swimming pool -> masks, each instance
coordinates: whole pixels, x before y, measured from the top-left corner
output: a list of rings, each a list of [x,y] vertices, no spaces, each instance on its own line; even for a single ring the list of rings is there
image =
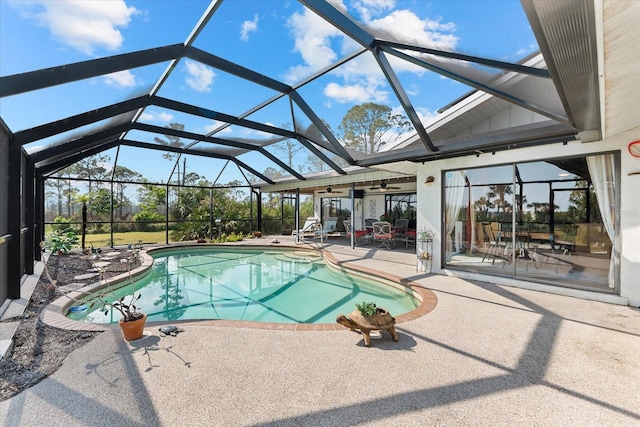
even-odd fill
[[[419,307],[420,301],[404,288],[391,286],[363,276],[328,266],[318,252],[283,249],[279,250],[252,248],[197,248],[160,250],[152,254],[154,260],[149,273],[135,283],[135,287],[143,295],[137,304],[151,321],[220,319],[286,323],[333,323],[339,313],[347,314],[354,310],[355,304],[364,301],[372,301],[390,311],[395,317]],[[98,323],[116,323],[120,317],[119,313],[95,311],[68,314],[71,319]],[[116,291],[118,298],[131,291],[130,285]]]

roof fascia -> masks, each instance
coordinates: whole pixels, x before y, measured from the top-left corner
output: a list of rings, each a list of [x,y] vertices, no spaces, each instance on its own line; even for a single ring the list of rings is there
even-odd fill
[[[259,186],[263,192],[270,192],[289,191],[299,189],[305,189],[315,187],[325,187],[328,185],[347,185],[353,183],[362,183],[401,178],[406,178],[414,175],[411,174],[392,172],[382,170],[360,169],[359,167],[359,171],[354,173],[349,173],[345,175],[329,176],[316,177],[303,182],[293,182],[295,181],[280,182],[267,186]]]
[[[598,32],[596,19],[595,1],[544,2],[537,0],[521,0],[522,6],[549,70],[563,106],[569,118],[582,135],[590,134],[588,141],[600,140],[602,133],[602,125],[598,55],[599,44],[597,38]]]
[[[576,130],[572,127],[549,120],[525,125],[514,128],[508,128],[497,131],[451,139],[435,142],[440,149],[437,153],[427,153],[421,149],[396,150],[396,152],[386,152],[382,155],[369,157],[358,161],[359,166],[368,167],[381,164],[406,160],[413,161],[425,161],[479,154],[496,151],[519,148],[527,146],[541,145],[572,140],[576,139]]]

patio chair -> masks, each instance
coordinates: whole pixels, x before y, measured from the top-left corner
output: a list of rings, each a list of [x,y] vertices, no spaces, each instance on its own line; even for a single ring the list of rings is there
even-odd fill
[[[393,229],[396,234],[406,234],[408,227],[409,223],[409,219],[396,219],[394,224]]]
[[[374,222],[378,222],[379,220],[375,218],[367,218],[363,221],[365,222],[365,227],[368,228],[373,228],[373,224]]]
[[[336,231],[336,227],[338,218],[336,217],[327,217],[324,222],[322,228],[315,231],[314,233],[314,237],[327,237]]]
[[[365,229],[367,229],[370,235],[371,234],[373,233],[373,223],[380,221],[376,218],[366,218],[365,220],[364,218]]]
[[[508,249],[507,245],[501,241],[500,232],[496,235],[490,224],[483,224],[484,239],[485,253],[481,262],[483,262],[490,256],[492,260],[492,264],[496,264],[495,263],[496,258],[500,258],[510,264],[510,259],[507,255]],[[504,255],[500,253],[504,251]]]
[[[417,231],[412,229],[410,230],[406,230],[406,231],[401,239],[397,239],[395,240],[400,240],[404,242],[405,243],[405,247],[408,249],[409,245],[414,246],[416,245]]]
[[[368,242],[370,234],[368,230],[364,229],[352,230],[351,220],[346,220],[343,222],[348,238],[351,239],[352,232],[354,235],[354,241],[356,246],[364,245]]]
[[[292,230],[292,236],[295,236],[294,240],[299,243],[301,235],[303,237],[306,235],[313,236],[318,227],[320,223],[319,218],[315,217],[308,217],[305,222],[303,226],[298,230]]]
[[[379,242],[381,247],[386,247],[387,249],[391,249],[390,244],[393,244],[395,248],[395,234],[392,229],[391,223],[384,221],[373,222],[373,237],[374,241]]]

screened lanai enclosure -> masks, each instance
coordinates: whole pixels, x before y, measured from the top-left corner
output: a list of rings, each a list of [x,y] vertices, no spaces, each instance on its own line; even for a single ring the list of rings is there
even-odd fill
[[[337,203],[354,210],[356,196],[388,191],[380,204],[386,214],[396,209],[417,218],[417,167],[437,161],[573,141],[579,134],[583,143],[601,138],[597,67],[592,48],[594,7],[588,2],[417,2],[379,3],[302,0],[298,2],[221,0],[209,2],[111,2],[110,14],[121,18],[108,23],[118,36],[112,44],[78,35],[50,23],[54,16],[63,16],[87,31],[100,11],[89,2],[2,2],[2,74],[0,78],[0,199],[0,273],[9,285],[0,299],[19,297],[20,276],[31,272],[47,234],[69,229],[86,235],[85,247],[144,242],[160,243],[254,233],[286,234],[298,228],[305,217],[331,215]],[[461,254],[485,245],[488,237],[476,231],[476,223],[508,223],[515,230],[526,220],[548,236],[569,222],[566,216],[548,214],[566,185],[556,186],[539,201],[533,178],[522,188],[527,165],[504,166],[504,177],[474,186],[512,185],[512,207],[523,201],[547,203],[544,220],[538,204],[527,217],[520,209],[509,210],[516,218],[465,220],[471,211],[460,207],[449,213],[443,233],[453,236],[442,242],[450,262],[464,264]],[[560,161],[543,162],[563,169],[586,197],[599,194],[581,168],[563,168]],[[483,196],[468,187],[452,197],[447,183],[445,198],[467,208]],[[573,223],[603,222],[603,209],[595,207]],[[617,231],[605,221],[608,260]],[[580,22],[568,33],[556,32],[559,22]],[[389,173],[403,186],[379,187]],[[343,196],[323,194],[330,185],[343,190]],[[462,20],[458,15],[462,12],[484,18]],[[460,175],[470,178],[480,171],[465,171]],[[562,241],[572,231],[562,228]],[[501,25],[506,15],[511,25]]]

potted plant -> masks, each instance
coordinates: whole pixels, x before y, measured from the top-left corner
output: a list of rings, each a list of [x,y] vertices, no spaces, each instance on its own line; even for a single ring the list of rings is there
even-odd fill
[[[378,312],[378,308],[374,302],[367,302],[363,301],[361,304],[357,303],[356,302],[356,307],[360,314],[364,316],[373,316],[377,314]]]
[[[364,337],[364,345],[369,348],[371,341],[371,331],[387,330],[396,343],[398,340],[398,336],[394,326],[397,320],[385,309],[381,307],[377,307],[374,302],[364,302],[361,304],[356,304],[356,309],[349,315],[338,315],[336,322],[352,330],[359,329]]]
[[[138,339],[143,336],[147,315],[139,310],[141,309],[135,304],[141,297],[140,293],[136,291],[131,275],[131,269],[133,265],[138,258],[139,249],[134,249],[128,258],[122,258],[119,262],[128,263],[128,283],[132,289],[131,295],[119,297],[116,293],[116,289],[109,287],[99,291],[88,300],[75,298],[56,286],[57,281],[52,279],[45,264],[45,272],[55,292],[59,293],[77,303],[69,310],[82,309],[76,311],[85,311],[94,307],[99,306],[101,311],[106,315],[112,310],[118,311],[122,317],[119,320],[119,325],[123,333],[125,340],[130,341]],[[100,259],[98,255],[93,255],[90,259],[91,264],[100,275],[102,282],[104,279],[105,268],[96,262]]]
[[[109,289],[104,292],[99,292],[95,299],[88,303],[90,309],[98,305],[106,316],[110,310],[115,310],[119,312],[122,317],[119,320],[119,325],[126,341],[132,341],[141,338],[143,335],[147,317],[145,313],[141,312],[136,303],[141,297],[140,293],[135,291],[134,283],[131,277],[131,269],[138,255],[138,250],[134,250],[132,254],[126,259],[121,259],[121,262],[128,262],[129,266],[128,270],[129,276],[128,280],[133,291],[130,296],[126,296],[118,297],[112,289]],[[104,273],[104,267],[96,267],[96,270],[102,274]],[[96,260],[100,258],[93,256],[92,263]]]
[[[44,244],[42,245],[43,249],[48,249],[52,253],[60,255],[68,253],[73,247],[77,246],[78,241],[78,237],[74,231],[70,229],[66,229],[64,230],[59,230],[48,233],[45,240]]]

